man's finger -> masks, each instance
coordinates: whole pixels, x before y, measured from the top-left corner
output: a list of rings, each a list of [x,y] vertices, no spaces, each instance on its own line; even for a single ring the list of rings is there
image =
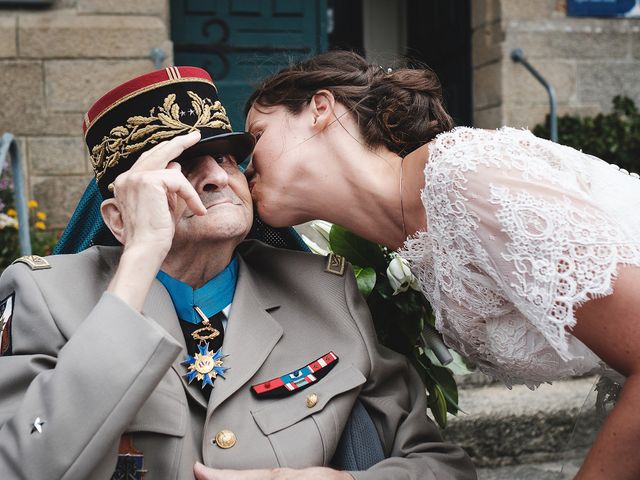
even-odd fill
[[[206,209],[194,187],[178,169],[174,168],[150,171],[138,172],[129,171],[122,174],[115,180],[115,189],[122,193],[129,192],[140,192],[154,185],[162,188],[170,195],[174,194],[181,198],[194,214],[199,215],[205,215]],[[118,198],[119,202],[122,196],[120,194]]]
[[[195,144],[200,140],[201,136],[200,131],[196,130],[188,134],[178,136],[166,142],[163,142],[150,150],[148,155],[142,155],[129,170],[133,171],[163,169],[167,167],[168,163],[175,159],[188,148]]]
[[[205,466],[197,462],[194,467],[194,473],[196,480],[275,480],[271,470],[264,469],[254,470],[241,470],[213,469]]]
[[[168,193],[173,193],[179,196],[186,204],[193,213],[197,215],[204,215],[207,211],[201,199],[193,186],[180,171],[180,170],[175,168],[167,169],[160,173],[166,189]]]
[[[169,141],[168,140],[159,143],[154,146],[148,150],[142,153],[138,160],[148,157],[150,155],[166,146],[166,145]]]

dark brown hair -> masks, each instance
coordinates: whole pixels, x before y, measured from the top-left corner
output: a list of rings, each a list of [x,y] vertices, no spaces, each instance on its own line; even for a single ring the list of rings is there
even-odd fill
[[[317,91],[325,89],[331,92],[337,100],[354,113],[362,135],[368,146],[373,147],[385,146],[390,150],[400,155],[405,155],[433,139],[436,135],[453,128],[453,120],[444,107],[441,85],[435,73],[427,68],[402,68],[389,71],[378,65],[373,65],[354,52],[336,50],[320,54],[304,61],[290,65],[261,83],[250,97],[245,106],[245,115],[254,104],[265,107],[281,105],[294,114],[299,113]]]

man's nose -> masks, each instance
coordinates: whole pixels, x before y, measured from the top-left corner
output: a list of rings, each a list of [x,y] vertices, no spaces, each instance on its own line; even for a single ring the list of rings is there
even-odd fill
[[[227,186],[229,182],[229,175],[225,169],[218,162],[214,157],[207,155],[201,159],[195,174],[192,178],[192,183],[197,192],[201,193],[202,192],[220,190]]]

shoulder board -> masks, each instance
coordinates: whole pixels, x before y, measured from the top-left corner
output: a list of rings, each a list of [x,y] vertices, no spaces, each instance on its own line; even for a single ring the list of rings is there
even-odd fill
[[[332,273],[340,276],[344,275],[345,267],[346,262],[344,257],[333,253],[329,253],[327,257],[327,261],[325,269],[326,272]]]
[[[23,263],[30,267],[31,270],[37,270],[48,269],[52,267],[47,260],[42,257],[35,255],[26,255],[28,256],[23,256],[15,260],[12,264]]]

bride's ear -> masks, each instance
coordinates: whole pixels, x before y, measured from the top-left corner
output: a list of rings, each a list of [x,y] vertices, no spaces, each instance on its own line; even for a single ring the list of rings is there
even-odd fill
[[[327,127],[335,118],[334,108],[335,106],[335,98],[331,92],[323,89],[316,92],[312,97],[310,101],[310,112],[312,116],[313,128],[320,131]]]
[[[104,222],[117,240],[124,245],[124,225],[121,213],[115,199],[111,198],[103,201],[101,205],[101,212]]]

